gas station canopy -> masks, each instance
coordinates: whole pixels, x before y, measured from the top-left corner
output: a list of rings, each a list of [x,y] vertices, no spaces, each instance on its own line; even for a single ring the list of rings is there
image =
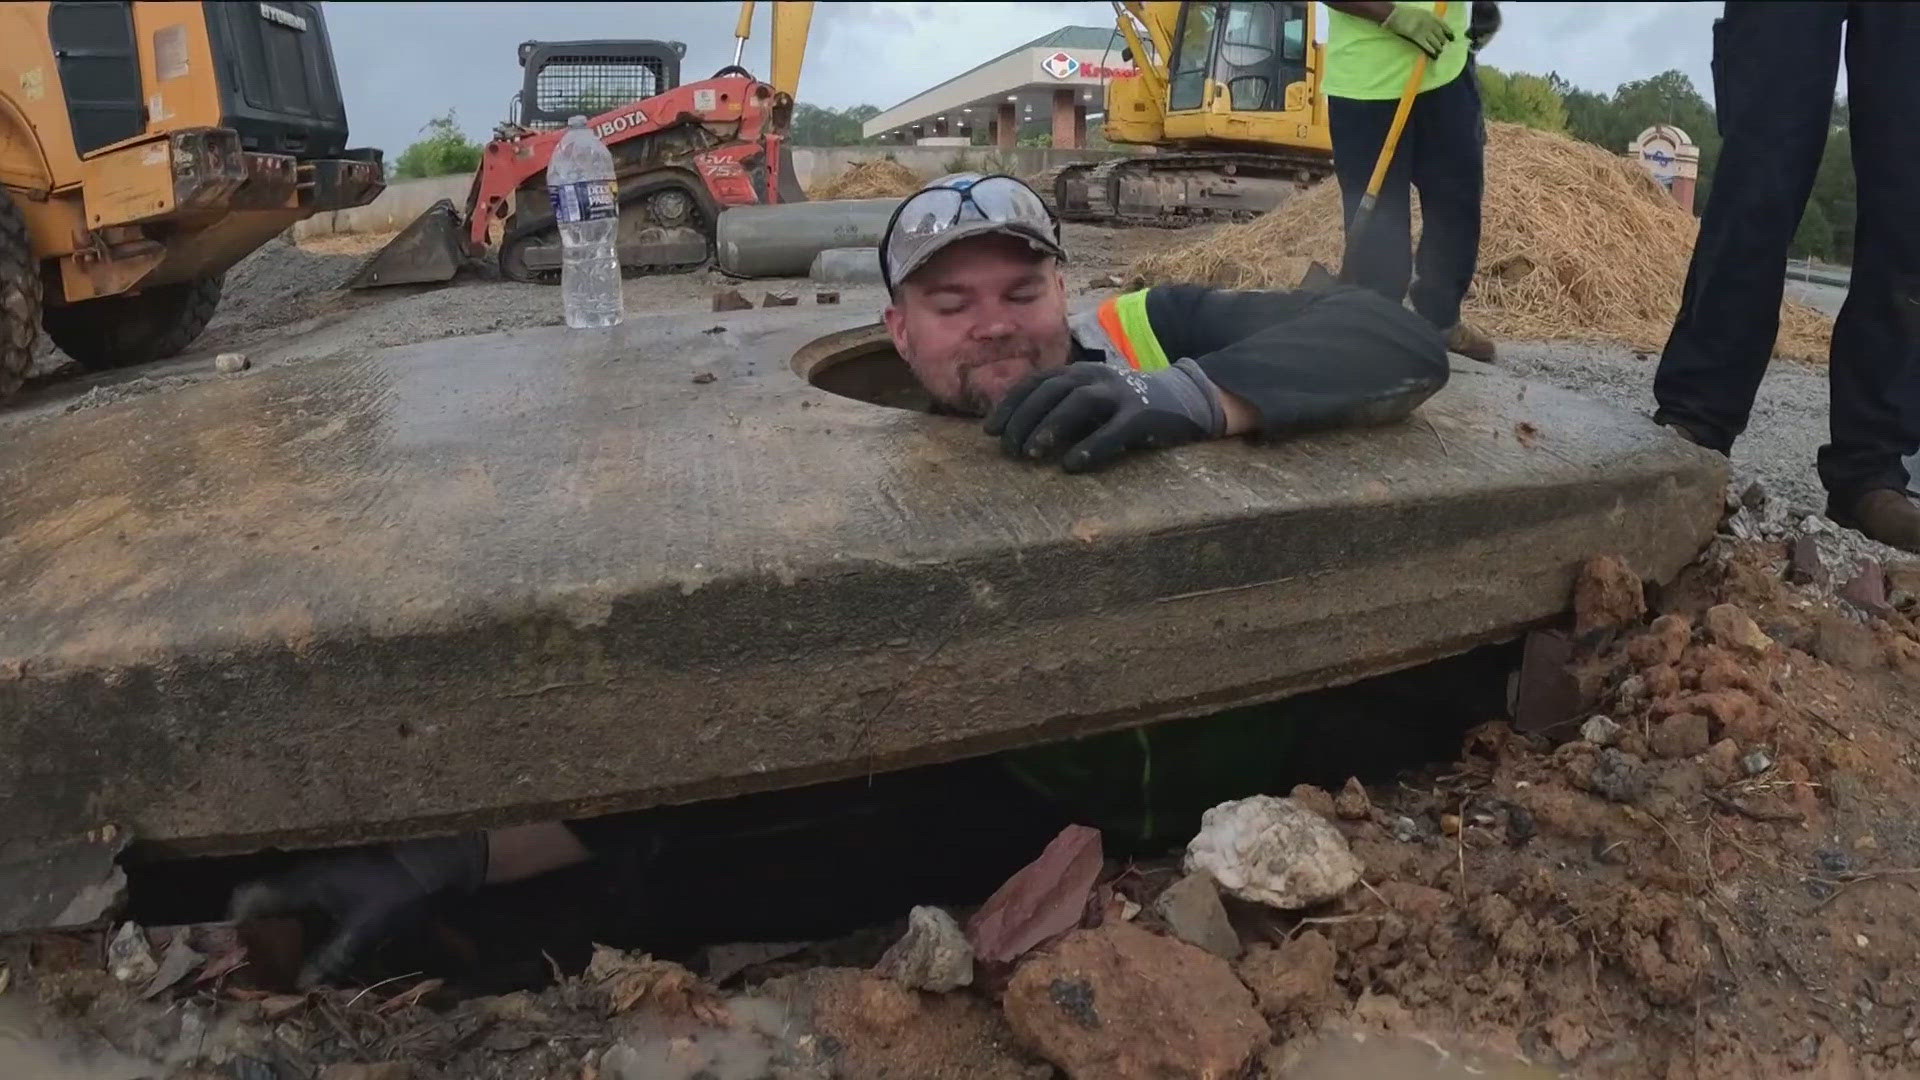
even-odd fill
[[[1111,27],[1067,26],[1015,48],[881,112],[863,125],[863,136],[907,143],[938,145],[966,143],[976,131],[988,134],[990,143],[1013,147],[1019,127],[1030,122],[1052,122],[1055,148],[1074,148],[1084,145],[1087,113],[1099,114],[1104,99],[1103,86],[1109,79],[1137,77],[1137,69],[1119,56],[1125,40]]]

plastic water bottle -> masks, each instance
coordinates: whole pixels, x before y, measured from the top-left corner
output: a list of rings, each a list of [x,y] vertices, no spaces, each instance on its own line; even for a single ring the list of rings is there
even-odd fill
[[[561,287],[566,325],[573,328],[604,328],[619,324],[623,318],[623,301],[616,241],[618,226],[618,203],[613,156],[604,144],[587,126],[584,116],[573,116],[555,150],[547,170],[548,187],[563,246]]]

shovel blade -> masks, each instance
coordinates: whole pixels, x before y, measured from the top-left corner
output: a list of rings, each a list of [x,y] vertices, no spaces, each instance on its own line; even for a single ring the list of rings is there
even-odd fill
[[[466,260],[459,214],[450,200],[442,199],[426,210],[365,263],[346,283],[346,288],[361,289],[413,283],[450,281]]]
[[[1338,284],[1337,276],[1316,259],[1309,266],[1298,287],[1303,290],[1326,290]]]

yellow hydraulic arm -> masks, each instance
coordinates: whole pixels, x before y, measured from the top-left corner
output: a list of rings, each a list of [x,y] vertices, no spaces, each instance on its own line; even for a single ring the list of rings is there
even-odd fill
[[[810,0],[773,0],[772,34],[769,84],[792,100],[796,96],[814,5]],[[750,35],[756,0],[742,0],[736,31],[735,65],[740,64],[746,42]]]

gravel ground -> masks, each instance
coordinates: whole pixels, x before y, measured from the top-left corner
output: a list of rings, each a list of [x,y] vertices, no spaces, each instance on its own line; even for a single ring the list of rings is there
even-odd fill
[[[1827,369],[1789,360],[1775,360],[1762,383],[1748,428],[1734,448],[1732,494],[1737,496],[1757,480],[1768,498],[1763,513],[1757,515],[1758,534],[1774,538],[1801,531],[1819,534],[1830,565],[1850,564],[1864,558],[1906,562],[1911,556],[1835,526],[1823,518],[1826,498],[1815,469],[1816,450],[1829,438]],[[1501,369],[1589,395],[1650,417],[1654,410],[1652,382],[1658,357],[1641,355],[1623,347],[1559,342],[1502,342]]]

